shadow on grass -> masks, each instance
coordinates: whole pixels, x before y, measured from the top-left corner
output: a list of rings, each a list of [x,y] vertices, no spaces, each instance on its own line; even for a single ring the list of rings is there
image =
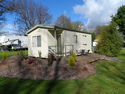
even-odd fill
[[[59,91],[60,93],[61,94],[62,94],[66,92],[67,91],[61,91],[61,87],[62,88],[66,87],[64,86],[65,85],[61,86],[61,82],[56,80],[47,81],[39,80],[38,81],[32,80],[15,79],[4,78],[1,78],[0,81],[0,94],[52,94],[50,93],[54,92],[54,94],[58,94]],[[60,89],[57,88],[60,87]],[[65,93],[68,94],[70,93]]]
[[[19,94],[17,93],[26,94],[31,94],[32,90],[36,88],[39,84],[40,82],[39,81],[35,81],[35,82],[31,80],[24,80],[16,79],[2,78],[2,81],[0,81],[0,94]]]
[[[49,81],[37,80],[38,81],[33,80],[29,80],[17,79],[1,78],[0,79],[0,94],[82,94],[81,91],[83,86],[83,82],[82,84],[81,81],[78,80],[74,81],[73,80],[71,81],[72,80],[68,81],[61,81],[53,80]]]

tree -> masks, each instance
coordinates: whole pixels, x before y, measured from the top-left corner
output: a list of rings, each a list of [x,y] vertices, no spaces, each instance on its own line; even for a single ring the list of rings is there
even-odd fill
[[[71,28],[72,26],[70,18],[64,15],[62,15],[58,17],[55,24],[58,26],[65,28]]]
[[[0,0],[0,30],[4,27],[6,19],[4,15],[5,14],[11,12],[13,12],[13,7],[12,9],[13,3],[14,0]],[[0,31],[0,35],[5,34],[7,32],[3,31]]]
[[[72,29],[80,31],[85,31],[84,23],[80,22],[81,21],[78,21],[70,23],[72,24]]]
[[[47,8],[41,4],[36,3],[31,0],[16,0],[14,4],[14,9],[17,14],[17,17],[15,23],[19,25],[20,29],[20,30],[25,32],[34,26],[38,24],[46,24],[50,23],[51,17],[51,16],[48,11],[48,8]]]
[[[101,35],[100,33],[101,39],[100,38],[99,42],[97,46],[97,50],[96,48],[97,53],[98,53],[109,56],[117,56],[121,49],[123,41],[122,42],[122,37],[119,32],[118,32],[116,28],[116,24],[112,23],[111,25],[103,27],[102,30]]]
[[[58,26],[65,28],[76,30],[81,31],[85,30],[84,25],[83,23],[79,21],[73,22],[72,22],[70,18],[64,15],[62,15],[58,17],[55,24]]]
[[[96,26],[95,31],[94,29],[94,33],[97,35],[101,35],[99,34],[101,33],[103,29],[102,28],[106,27],[104,26]]]
[[[125,34],[125,5],[123,6],[121,6],[118,10],[116,14],[117,15],[112,16],[112,22],[115,22],[117,25],[116,26],[118,30],[119,31],[123,33],[124,36]]]
[[[5,22],[5,19],[4,14],[8,12],[13,11],[12,7],[13,3],[11,3],[15,0],[0,0],[0,25],[4,20]]]
[[[92,40],[93,42],[96,38],[96,35],[93,31],[92,36]]]

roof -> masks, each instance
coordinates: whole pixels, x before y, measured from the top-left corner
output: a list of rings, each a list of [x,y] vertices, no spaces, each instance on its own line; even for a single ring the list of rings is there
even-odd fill
[[[58,29],[63,30],[67,30],[73,32],[77,32],[82,33],[91,34],[91,33],[83,31],[74,30],[61,27],[54,25],[37,25],[35,26],[29,30],[28,30],[26,34],[28,34],[35,30],[35,29],[40,28],[51,29],[55,30]]]

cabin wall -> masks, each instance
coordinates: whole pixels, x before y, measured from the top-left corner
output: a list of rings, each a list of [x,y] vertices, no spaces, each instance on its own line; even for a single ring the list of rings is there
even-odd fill
[[[33,31],[29,34],[28,35],[28,52],[29,56],[39,57],[39,51],[41,53],[41,57],[44,58],[48,58],[48,52],[49,54],[48,49],[48,47],[51,45],[56,45],[56,41],[53,36],[52,36],[48,30],[49,29],[45,29],[39,28]],[[33,41],[33,36],[39,36],[40,34],[41,38],[41,47],[33,47],[33,43],[32,45]]]
[[[57,41],[55,37],[54,39],[54,37],[48,30],[47,34],[48,38],[48,46],[57,46]]]
[[[41,52],[41,57],[46,58],[48,57],[48,43],[47,32],[49,32],[45,29],[37,29],[33,31],[29,34],[28,35],[28,55],[30,56],[39,57],[39,52]],[[41,38],[41,47],[34,47],[33,44],[33,36],[39,36],[40,34]]]
[[[72,50],[72,46],[67,46],[69,45],[73,45],[73,49],[77,52],[79,52],[81,50],[90,50],[90,54],[92,51],[91,45],[92,46],[91,34],[81,33],[68,31],[66,30],[65,29],[61,35],[62,42],[62,46],[63,46],[62,50],[65,54],[65,51],[68,52],[71,50]]]

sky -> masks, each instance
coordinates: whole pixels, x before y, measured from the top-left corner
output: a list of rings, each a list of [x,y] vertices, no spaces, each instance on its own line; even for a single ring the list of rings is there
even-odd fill
[[[125,0],[34,0],[35,2],[40,3],[48,7],[49,11],[49,12],[52,16],[52,22],[53,24],[56,20],[56,18],[62,14],[63,14],[71,18],[72,21],[82,21],[88,29],[89,28],[95,28],[97,26],[101,25],[105,25],[109,24],[111,20],[111,16],[116,14],[117,10],[120,6],[125,5]],[[15,15],[8,15],[10,14],[6,15],[8,19],[5,26],[5,27],[1,30],[6,31],[8,30],[12,32],[14,31],[18,31],[18,27],[13,24],[14,18]]]

